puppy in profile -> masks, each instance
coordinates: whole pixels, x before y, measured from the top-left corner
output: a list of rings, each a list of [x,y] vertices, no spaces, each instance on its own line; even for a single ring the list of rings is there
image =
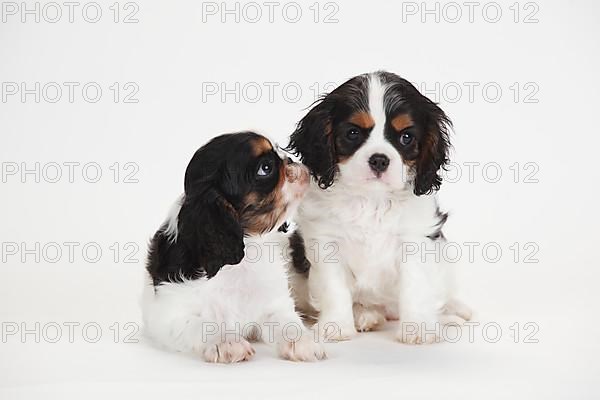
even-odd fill
[[[388,72],[377,72],[353,77],[319,101],[299,123],[291,138],[289,148],[301,157],[302,162],[309,167],[314,179],[295,219],[299,228],[290,239],[295,272],[292,285],[299,309],[308,314],[318,313],[319,329],[333,322],[338,328],[332,339],[347,340],[358,332],[375,329],[389,319],[401,319],[397,339],[406,343],[422,343],[438,341],[442,317],[452,315],[468,321],[471,310],[454,299],[450,265],[430,253],[446,241],[442,231],[448,216],[439,209],[435,194],[441,183],[440,171],[448,161],[450,121],[442,109],[423,95],[408,81]],[[333,247],[336,254],[324,252]]]
[[[296,209],[308,186],[309,177],[307,168],[278,155],[269,140],[253,131],[218,136],[196,152],[185,171],[184,193],[177,202],[168,218],[151,240],[147,263],[147,271],[151,280],[143,299],[143,316],[146,334],[162,346],[172,350],[193,353],[210,362],[231,363],[250,359],[255,352],[249,340],[261,339],[275,347],[280,357],[295,361],[311,361],[324,358],[325,353],[313,334],[305,328],[296,312],[289,291],[285,264],[278,244],[287,239],[277,230]]]

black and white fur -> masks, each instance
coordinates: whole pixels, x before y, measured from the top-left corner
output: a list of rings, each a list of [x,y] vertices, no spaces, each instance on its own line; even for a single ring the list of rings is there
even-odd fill
[[[397,335],[398,340],[407,343],[424,343],[438,340],[439,326],[443,314],[453,314],[464,319],[470,319],[470,310],[453,298],[450,264],[422,258],[423,252],[405,251],[409,244],[423,250],[445,240],[441,230],[448,216],[440,211],[434,193],[441,185],[440,169],[448,162],[450,121],[441,109],[418,91],[412,84],[392,73],[377,72],[354,77],[320,100],[299,123],[291,138],[289,149],[300,155],[301,159],[310,169],[314,179],[295,217],[299,228],[292,238],[293,262],[296,273],[292,285],[298,308],[307,314],[317,310],[320,329],[328,323],[335,323],[338,328],[330,338],[341,340],[348,339],[358,332],[374,329],[388,319],[400,319],[401,323]],[[333,257],[325,257],[323,249],[333,245],[336,250]]]
[[[281,248],[286,239],[277,229],[293,213],[304,194],[309,182],[308,170],[303,166],[280,157],[267,139],[254,132],[220,135],[198,150],[187,167],[184,193],[174,206],[167,220],[155,234],[150,244],[147,267],[150,280],[143,297],[143,316],[146,334],[160,345],[172,350],[193,353],[210,362],[230,363],[249,359],[255,352],[249,340],[260,339],[273,345],[282,358],[297,361],[310,361],[325,358],[322,347],[305,327],[296,312],[289,290],[285,264],[281,252],[271,251],[266,246]],[[253,255],[247,254],[250,247]]]

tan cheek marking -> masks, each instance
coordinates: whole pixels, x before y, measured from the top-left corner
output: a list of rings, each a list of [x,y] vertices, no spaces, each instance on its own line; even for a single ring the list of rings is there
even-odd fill
[[[276,228],[276,225],[283,214],[286,212],[287,206],[284,201],[283,191],[283,186],[286,180],[286,172],[285,163],[281,163],[279,174],[280,173],[278,182],[273,191],[263,198],[259,200],[259,196],[255,193],[248,194],[245,199],[246,206],[252,205],[260,209],[272,203],[273,209],[269,212],[262,214],[253,215],[242,217],[244,226],[248,233],[253,234],[261,234]]]
[[[258,197],[256,193],[252,192],[245,197],[245,204],[250,204],[255,203],[258,201]]]
[[[371,129],[375,124],[375,123],[371,115],[367,112],[362,111],[360,112],[355,113],[350,117],[349,122],[360,127],[364,129]]]
[[[401,114],[392,119],[391,124],[394,129],[398,132],[399,132],[407,128],[412,126],[414,124],[412,119],[409,114]]]
[[[272,146],[269,140],[263,137],[256,140],[252,143],[254,156],[257,157],[261,155],[271,151],[272,150]]]

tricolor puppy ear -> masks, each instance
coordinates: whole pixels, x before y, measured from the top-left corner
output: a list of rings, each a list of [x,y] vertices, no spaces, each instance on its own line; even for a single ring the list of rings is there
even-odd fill
[[[215,189],[208,189],[200,194],[186,198],[179,214],[179,233],[178,240],[185,244],[193,260],[206,271],[208,277],[212,277],[225,265],[234,265],[240,263],[244,256],[243,230],[238,220],[237,213],[229,202],[224,199]]]
[[[184,182],[185,192],[185,199],[179,213],[178,240],[184,244],[192,260],[204,269],[209,277],[214,276],[223,265],[235,265],[242,261],[244,253],[243,231],[236,208],[221,194],[218,183],[222,180],[224,158],[218,149],[225,137],[216,139],[197,151],[187,168]]]
[[[419,117],[422,121],[425,131],[425,135],[423,139],[419,144],[419,153],[416,163],[416,171],[414,185],[414,192],[417,196],[431,193],[440,189],[442,181],[440,170],[446,166],[449,160],[448,155],[450,147],[448,130],[453,126],[451,122],[442,109],[426,97],[421,95],[422,104],[421,105],[422,113]]]
[[[324,99],[308,113],[298,124],[295,131],[291,136],[286,150],[293,152],[295,155],[300,156],[300,160],[308,167],[321,188],[325,189],[333,183],[336,165],[336,161],[332,131],[331,112],[332,114],[331,105]]]

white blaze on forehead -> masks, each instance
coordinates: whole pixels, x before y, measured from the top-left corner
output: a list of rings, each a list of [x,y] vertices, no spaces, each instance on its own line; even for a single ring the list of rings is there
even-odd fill
[[[385,116],[385,111],[384,98],[386,87],[382,83],[378,77],[374,75],[370,75],[369,80],[368,101],[369,111],[375,123],[374,131],[370,134],[377,132],[376,134],[383,135],[386,117]]]
[[[407,176],[406,167],[399,152],[385,135],[386,119],[386,91],[390,84],[382,83],[377,74],[370,74],[368,80],[367,100],[368,111],[374,125],[366,140],[347,161],[339,164],[340,175],[338,179],[339,185],[348,185],[348,187],[358,187],[362,190],[366,182],[378,182],[370,187],[384,189],[381,193],[398,190],[405,190],[406,186],[405,176]],[[385,155],[388,159],[388,164],[384,173],[376,176],[370,166],[369,161],[374,154]]]

